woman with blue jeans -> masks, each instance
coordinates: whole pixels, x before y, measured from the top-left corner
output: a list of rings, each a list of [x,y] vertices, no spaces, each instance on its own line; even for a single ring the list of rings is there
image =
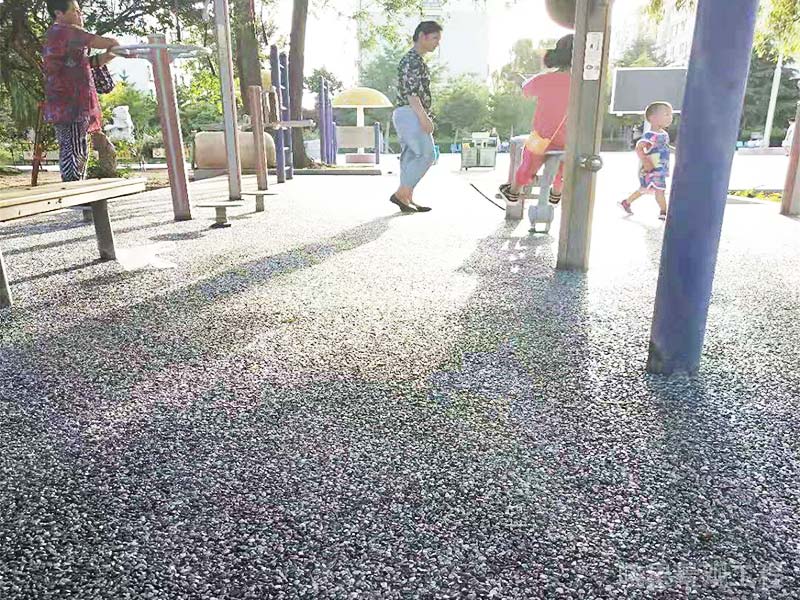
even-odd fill
[[[418,205],[413,198],[414,189],[434,162],[433,122],[430,115],[431,111],[430,74],[423,56],[437,48],[441,39],[442,26],[433,21],[426,21],[419,24],[414,33],[414,47],[403,57],[398,68],[398,88],[397,107],[393,114],[393,122],[401,142],[400,169],[400,186],[390,199],[403,213],[426,212],[432,210],[428,207]]]

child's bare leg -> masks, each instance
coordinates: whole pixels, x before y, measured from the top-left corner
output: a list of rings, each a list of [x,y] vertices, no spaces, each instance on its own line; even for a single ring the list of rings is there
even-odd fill
[[[655,198],[658,204],[661,214],[666,214],[667,210],[667,206],[665,198],[665,190],[655,190]]]
[[[633,202],[645,194],[645,191],[644,191],[640,189],[633,193],[627,198],[626,199],[627,204],[629,205],[633,203]]]

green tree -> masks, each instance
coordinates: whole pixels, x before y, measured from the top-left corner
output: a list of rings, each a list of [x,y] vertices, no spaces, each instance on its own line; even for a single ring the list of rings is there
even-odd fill
[[[321,80],[324,79],[327,83],[331,95],[334,95],[343,89],[343,84],[334,74],[324,67],[314,69],[310,76],[305,77],[304,82],[305,89],[311,93],[315,94],[319,92]]]
[[[645,36],[639,36],[625,49],[622,55],[616,62],[616,67],[660,67],[668,64],[664,56],[658,51],[655,43],[652,39]]]
[[[441,92],[434,100],[434,110],[438,127],[438,136],[442,139],[457,139],[460,135],[474,131],[479,131],[486,128],[490,120],[489,103],[490,92],[485,84],[467,76],[461,76],[448,81]]]
[[[555,47],[555,40],[543,40],[536,46],[531,39],[520,39],[512,46],[510,62],[503,66],[500,71],[493,74],[493,83],[496,90],[509,92],[513,91],[518,92],[523,81],[528,78],[545,70],[543,58],[546,49]]]
[[[215,124],[222,121],[223,115],[221,93],[219,76],[205,69],[197,68],[191,72],[191,78],[188,84],[179,86],[177,90],[178,102],[183,135],[185,139],[190,139],[193,134],[204,125]]]
[[[774,48],[771,55],[759,55],[759,51],[754,50],[749,75],[741,124],[740,139],[747,140],[753,132],[762,133],[764,129],[770,98],[774,73],[777,63],[777,57]],[[773,143],[782,140],[786,132],[788,119],[795,116],[799,93],[795,81],[798,77],[798,72],[784,65],[781,79],[775,113],[774,125],[770,136]]]
[[[159,128],[159,119],[156,100],[150,93],[144,92],[121,80],[116,85],[114,90],[108,94],[99,96],[105,122],[110,122],[113,109],[119,106],[128,106],[136,133],[149,133],[155,131]]]
[[[537,101],[522,97],[521,89],[522,83],[529,77],[545,70],[543,59],[545,50],[555,46],[555,40],[543,40],[536,46],[531,40],[523,39],[516,42],[512,47],[510,61],[499,70],[493,74],[493,92],[490,97],[489,104],[492,125],[496,128],[501,138],[508,138],[513,134],[521,134],[529,131]]]
[[[536,107],[536,101],[525,97],[519,91],[514,92],[493,93],[490,98],[489,105],[492,125],[496,128],[499,135],[502,139],[509,139],[514,135],[519,135],[529,132]]]

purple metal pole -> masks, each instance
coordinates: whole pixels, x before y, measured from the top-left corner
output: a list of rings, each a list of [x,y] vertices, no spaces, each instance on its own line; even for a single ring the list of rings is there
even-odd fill
[[[150,61],[153,67],[154,81],[167,164],[175,221],[191,220],[191,213],[188,190],[188,180],[186,170],[181,128],[177,105],[177,99],[171,69],[169,52],[164,48],[150,50]],[[148,43],[164,45],[166,41],[164,34],[152,34],[148,36]]]
[[[325,106],[324,102],[325,86],[325,80],[321,78],[318,94],[318,122],[320,141],[320,159],[323,164],[327,164],[326,156],[325,125]]]
[[[375,149],[374,147],[375,155],[375,165],[380,164],[381,144],[381,132],[380,123],[377,121],[374,125],[374,139]]]
[[[283,119],[283,113],[282,106],[283,100],[281,88],[280,66],[279,61],[277,46],[273,45],[270,49],[270,62],[272,85],[277,91],[276,95],[277,99],[276,116],[279,121]],[[286,179],[286,159],[285,130],[277,126],[275,130],[276,160],[276,171],[278,183],[284,183]]]
[[[281,52],[279,55],[280,93],[283,95],[282,100],[283,111],[280,119],[287,121],[291,120],[291,101],[289,85],[289,69],[288,58],[285,52]],[[293,179],[294,172],[293,161],[293,137],[291,128],[285,131],[284,142],[287,149],[286,170],[286,179]]]
[[[700,0],[685,93],[678,143],[677,160],[661,259],[647,370],[652,373],[696,372],[700,362],[731,170],[750,63],[758,0]]]

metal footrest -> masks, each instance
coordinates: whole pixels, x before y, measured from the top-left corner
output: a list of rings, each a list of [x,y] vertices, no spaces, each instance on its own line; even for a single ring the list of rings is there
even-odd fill
[[[256,191],[245,191],[241,192],[241,196],[251,196],[255,197],[256,205],[255,212],[263,212],[265,209],[264,196],[276,196],[279,194],[277,192],[273,192],[266,190],[258,190]]]
[[[529,206],[528,215],[531,225],[530,233],[549,233],[551,225],[555,216],[555,207],[549,204]],[[543,230],[538,229],[537,225],[545,225]]]
[[[215,222],[210,226],[213,228],[223,228],[230,227],[231,223],[227,219],[227,209],[234,208],[243,207],[245,203],[237,201],[220,201],[216,202],[209,202],[199,203],[195,205],[196,207],[207,208],[215,208]]]

